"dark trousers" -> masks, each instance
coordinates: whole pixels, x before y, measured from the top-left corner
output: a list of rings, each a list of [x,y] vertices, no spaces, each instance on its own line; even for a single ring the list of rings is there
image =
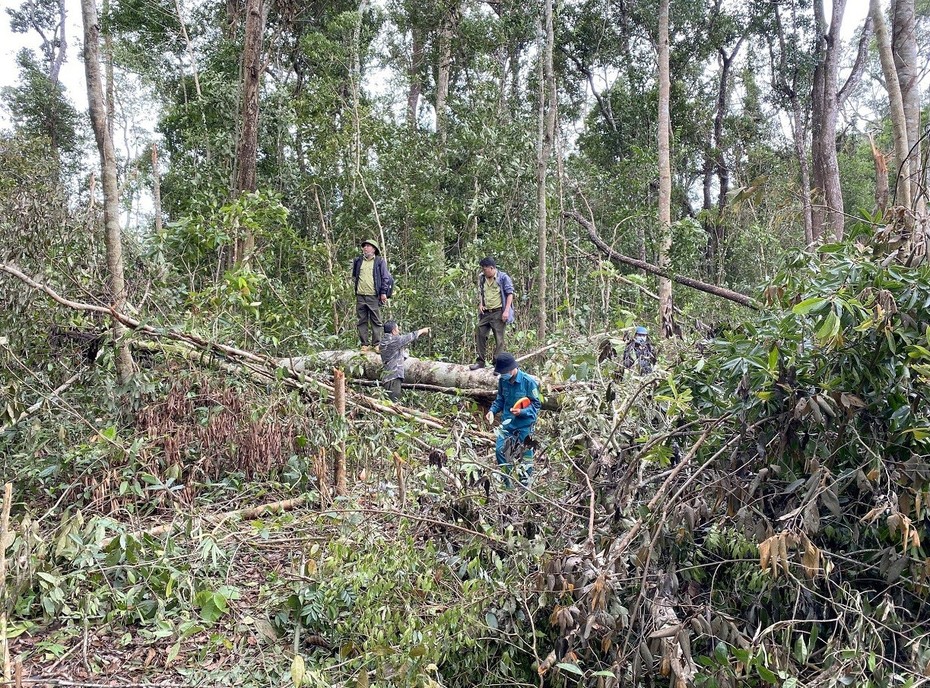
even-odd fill
[[[504,350],[504,343],[506,323],[501,320],[502,309],[500,308],[491,311],[487,311],[482,314],[479,319],[477,334],[477,361],[484,364],[486,360],[487,345],[489,334],[493,331],[495,339],[494,359]]]
[[[403,379],[401,378],[396,378],[383,382],[382,384],[389,398],[393,402],[397,402],[401,395]]]
[[[378,296],[372,296],[356,295],[358,320],[357,329],[361,345],[366,347],[369,343],[369,322],[371,331],[371,338],[370,343],[375,346],[379,344],[382,334],[381,302]]]

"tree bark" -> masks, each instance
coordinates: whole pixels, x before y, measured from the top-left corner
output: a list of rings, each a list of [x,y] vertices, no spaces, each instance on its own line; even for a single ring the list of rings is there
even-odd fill
[[[659,202],[658,213],[660,237],[658,251],[658,266],[661,271],[666,271],[669,265],[672,241],[671,232],[671,193],[670,124],[669,24],[669,0],[660,0],[658,20],[658,78],[659,82],[658,121]],[[666,276],[660,276],[658,290],[660,299],[659,308],[660,332],[663,337],[672,337],[675,333],[671,280]]]
[[[703,208],[705,212],[705,230],[708,235],[707,255],[712,268],[717,262],[716,269],[711,274],[719,272],[722,265],[721,249],[724,239],[724,230],[722,218],[727,202],[727,194],[729,190],[729,171],[723,152],[723,125],[728,109],[729,74],[733,63],[745,38],[744,34],[729,55],[723,47],[719,48],[720,71],[714,121],[712,143],[705,152],[703,191]],[[713,177],[715,172],[718,180],[718,195],[715,214],[711,190]]]
[[[236,178],[234,197],[246,192],[254,192],[257,188],[257,165],[259,118],[259,97],[262,67],[261,60],[263,36],[266,10],[264,0],[247,0],[246,5],[245,36],[242,56],[241,119],[236,151]],[[236,237],[233,258],[233,263],[248,266],[254,249],[254,235],[249,230],[240,230],[241,234]]]
[[[346,460],[345,441],[343,437],[338,443],[334,467],[334,492],[336,496],[343,496],[347,495]],[[338,417],[344,426],[346,418],[346,377],[343,370],[337,368],[333,370],[334,396],[334,403]]]
[[[889,198],[889,187],[887,161],[885,155],[876,145],[871,132],[869,138],[875,171],[875,192],[874,196],[877,209],[883,216],[886,210]]]
[[[547,184],[548,163],[551,153],[554,134],[557,97],[555,90],[553,67],[553,49],[554,37],[552,0],[543,0],[543,14],[540,27],[540,38],[541,46],[539,64],[538,124],[537,145],[537,231],[538,253],[538,341],[545,342],[547,333],[547,309],[546,305],[547,289]]]
[[[916,37],[915,0],[893,0],[892,5],[892,35],[891,42],[896,70],[902,98],[909,150],[911,150],[911,159],[916,161],[920,158],[918,145],[920,124],[920,92],[917,44]],[[917,194],[911,193],[912,198]]]
[[[105,244],[109,277],[110,296],[113,310],[120,312],[124,310],[127,296],[124,275],[121,236],[119,222],[119,206],[115,152],[109,128],[100,69],[99,44],[99,24],[94,0],[81,0],[84,35],[84,59],[90,116],[100,158],[104,206]],[[113,335],[116,348],[116,371],[119,384],[124,385],[132,377],[133,363],[127,342],[123,341],[124,328],[117,318],[113,318]]]
[[[66,11],[65,0],[58,0],[58,24],[55,31],[58,35],[58,46],[53,46],[54,50],[50,60],[49,71],[49,79],[53,86],[57,86],[59,81],[60,69],[65,59],[67,50],[66,23],[67,13]]]
[[[412,28],[411,60],[408,75],[408,88],[406,112],[406,121],[408,128],[412,131],[416,129],[416,120],[419,101],[422,88],[420,75],[423,67],[424,55],[424,31],[415,17],[411,17]]]
[[[815,240],[819,240],[826,231],[831,231],[836,239],[842,238],[844,227],[843,203],[835,144],[838,111],[837,86],[840,52],[840,31],[846,0],[834,0],[830,25],[826,30],[823,0],[815,0],[815,30],[818,37],[817,64],[814,74],[812,133],[813,184],[821,199],[813,214],[814,222],[813,232]]]
[[[446,104],[449,90],[452,55],[452,42],[459,18],[458,0],[451,0],[447,9],[443,15],[440,31],[439,42],[439,63],[437,79],[435,104],[436,112],[435,121],[436,131],[441,141],[445,141],[446,131]]]
[[[489,402],[496,397],[498,379],[489,368],[470,371],[468,366],[454,363],[419,359],[411,357],[406,359],[404,385],[414,389],[466,396]],[[323,370],[335,367],[348,371],[359,380],[380,381],[383,368],[379,354],[351,350],[333,350],[300,357],[279,359],[278,365],[299,374],[309,369]],[[564,388],[543,385],[543,409],[556,411],[560,406],[557,398],[546,394],[551,391],[557,391]]]
[[[666,269],[620,254],[611,247],[599,236],[593,223],[575,211],[567,211],[565,215],[579,223],[587,232],[592,243],[609,258],[618,263],[626,265],[694,289],[734,302],[757,311],[760,306],[750,297],[728,289],[683,276],[673,275]]]
[[[868,44],[871,34],[871,20],[867,19],[861,33],[856,61],[850,74],[843,86],[837,91],[839,64],[842,51],[840,36],[846,0],[834,0],[829,30],[826,26],[823,0],[814,0],[815,30],[818,37],[817,65],[814,71],[812,102],[812,139],[813,185],[821,198],[813,213],[813,239],[818,241],[826,231],[831,231],[835,240],[843,240],[845,222],[842,189],[836,149],[836,127],[839,109],[857,84],[865,66]]]
[[[879,0],[870,0],[870,14],[875,27],[878,49],[887,92],[888,93],[895,152],[894,161],[896,174],[894,194],[898,205],[910,208],[911,203],[911,195],[909,165],[909,152],[907,124],[901,88],[899,83],[891,41]]]

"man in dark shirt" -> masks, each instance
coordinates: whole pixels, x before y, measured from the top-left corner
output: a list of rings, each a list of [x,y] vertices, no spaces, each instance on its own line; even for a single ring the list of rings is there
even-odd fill
[[[425,328],[405,334],[401,334],[397,323],[392,320],[384,323],[384,332],[380,344],[380,352],[384,369],[382,380],[383,385],[392,401],[397,402],[400,396],[402,385],[405,375],[405,360],[407,356],[405,348],[420,337],[430,332],[430,328]]]

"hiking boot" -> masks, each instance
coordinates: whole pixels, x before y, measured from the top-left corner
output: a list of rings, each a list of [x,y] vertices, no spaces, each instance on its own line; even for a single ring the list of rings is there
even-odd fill
[[[469,370],[473,371],[485,368],[485,363],[483,362],[477,362],[469,366]]]
[[[380,345],[378,344],[373,347],[373,351],[376,353],[380,354],[381,350]]]

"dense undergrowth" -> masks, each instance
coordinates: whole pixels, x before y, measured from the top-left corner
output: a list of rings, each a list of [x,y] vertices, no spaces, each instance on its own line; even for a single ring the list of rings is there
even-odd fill
[[[406,398],[442,421],[441,432],[381,414],[354,410],[345,425],[336,419],[331,402],[150,354],[129,390],[112,390],[106,353],[60,402],[0,434],[4,473],[17,479],[6,606],[17,652],[35,676],[62,672],[81,681],[105,673],[138,679],[249,684],[285,681],[310,685],[497,685],[915,686],[930,672],[927,534],[929,515],[927,384],[930,371],[930,269],[906,267],[893,257],[894,236],[862,230],[846,243],[794,258],[765,290],[766,310],[719,329],[718,338],[664,344],[660,369],[646,379],[619,375],[617,357],[596,357],[590,340],[566,338],[537,370],[552,380],[573,376],[586,382],[540,423],[536,475],[530,491],[504,489],[494,469],[489,440],[472,403],[420,394]],[[331,501],[317,490],[321,468],[341,440],[348,446],[351,495]],[[243,516],[229,512],[298,496],[306,500],[284,513]],[[6,346],[5,365],[16,368],[13,348]]]

